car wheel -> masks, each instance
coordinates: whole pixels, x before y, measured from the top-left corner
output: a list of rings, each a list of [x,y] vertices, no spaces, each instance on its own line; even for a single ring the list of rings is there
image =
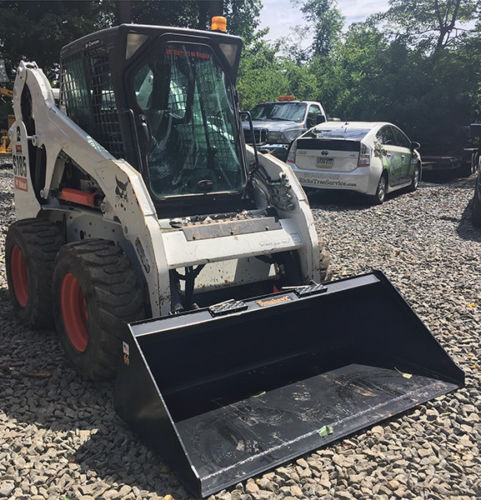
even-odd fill
[[[387,173],[383,172],[379,180],[375,195],[371,196],[370,199],[373,204],[381,204],[384,202],[386,194],[387,186]]]
[[[481,227],[481,170],[478,174],[472,205],[472,221],[473,225],[477,227]]]
[[[415,167],[412,177],[411,183],[409,189],[409,191],[413,192],[417,190],[419,184],[421,171],[420,168],[420,164],[418,163]]]

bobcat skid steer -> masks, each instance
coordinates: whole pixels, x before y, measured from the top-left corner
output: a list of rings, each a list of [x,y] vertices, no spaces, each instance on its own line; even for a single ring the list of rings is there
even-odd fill
[[[221,32],[138,25],[123,25],[83,37],[61,51],[61,93],[58,107],[48,80],[34,62],[21,62],[14,86],[15,123],[10,130],[13,145],[16,221],[9,229],[6,243],[6,265],[11,298],[20,318],[33,327],[55,326],[70,362],[85,378],[100,379],[117,375],[114,395],[116,410],[147,442],[165,456],[191,493],[202,497],[463,385],[463,375],[386,278],[379,272],[321,285],[320,248],[306,196],[289,167],[270,155],[258,155],[244,143],[235,83],[242,40]]]

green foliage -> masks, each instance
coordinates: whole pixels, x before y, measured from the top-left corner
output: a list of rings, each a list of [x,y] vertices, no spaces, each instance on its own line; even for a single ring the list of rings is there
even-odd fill
[[[275,53],[276,45],[269,46],[269,57],[262,51],[251,48],[244,53],[239,84],[245,109],[283,93],[292,93],[298,99],[320,100],[329,115],[348,120],[389,121],[399,125],[415,140],[419,140],[423,145],[422,151],[450,152],[461,146],[464,140],[463,127],[476,120],[481,121],[481,21],[477,18],[475,0],[391,0],[388,14],[373,16],[365,22],[353,24],[342,36],[338,30],[340,16],[326,14],[337,10],[335,4],[328,0],[304,0],[300,6],[315,33],[313,50],[306,52],[299,48],[299,32],[295,42],[283,42],[283,57]],[[470,22],[470,31],[459,31],[459,22]]]
[[[378,16],[379,21],[386,21],[390,31],[394,34],[401,34],[407,37],[418,49],[429,50],[433,49],[437,50],[461,42],[469,36],[469,28],[462,24],[475,20],[479,13],[480,5],[479,0],[389,0],[390,7],[386,13]]]
[[[11,72],[15,69],[22,57],[35,61],[42,67],[50,79],[56,79],[60,51],[63,46],[89,33],[117,24],[118,12],[118,4],[115,0],[23,1],[0,0],[0,53],[6,59],[7,71]],[[208,29],[212,15],[225,15],[228,19],[228,33],[242,36],[247,43],[253,39],[261,6],[261,0],[142,0],[136,1],[130,0],[130,12],[132,21],[138,23]]]
[[[328,56],[335,43],[340,39],[341,32],[343,25],[343,18],[337,8],[335,0],[305,0],[302,5],[301,11],[305,16],[308,22],[312,24],[314,28],[314,33],[312,51],[312,56]]]
[[[247,110],[251,109],[256,104],[268,100],[277,99],[279,95],[289,92],[289,83],[279,59],[276,54],[278,47],[269,44],[262,39],[252,43],[251,45],[245,48],[240,64],[238,82],[238,91],[242,109]]]
[[[0,51],[5,59],[8,72],[15,68],[22,57],[26,57],[37,62],[46,72],[47,76],[51,78],[55,76],[55,64],[58,60],[60,48],[70,42],[96,29],[103,27],[108,21],[105,17],[102,2],[71,1],[67,2],[49,1],[0,1]]]

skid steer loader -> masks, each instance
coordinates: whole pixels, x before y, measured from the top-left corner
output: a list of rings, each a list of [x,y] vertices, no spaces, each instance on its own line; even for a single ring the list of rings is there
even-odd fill
[[[222,32],[123,24],[79,39],[61,50],[61,103],[57,106],[48,80],[34,62],[20,63],[14,89],[15,124],[10,129],[13,151],[16,222],[9,228],[6,244],[6,266],[11,299],[20,318],[33,327],[48,327],[54,322],[70,363],[84,376],[94,380],[117,375],[114,398],[117,413],[168,459],[187,488],[196,496],[208,494],[463,385],[463,375],[383,274],[378,272],[322,285],[319,244],[306,195],[288,166],[270,155],[259,155],[244,143],[235,82],[242,40]]]

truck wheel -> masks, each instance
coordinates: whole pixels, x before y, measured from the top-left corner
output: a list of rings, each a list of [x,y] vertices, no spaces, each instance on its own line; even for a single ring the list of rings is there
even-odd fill
[[[370,200],[372,204],[381,204],[384,202],[386,194],[387,186],[387,176],[385,172],[383,172],[379,180],[375,195],[370,196]]]
[[[420,166],[421,165],[417,164],[414,170],[410,186],[409,187],[409,191],[412,192],[416,191],[418,187],[420,178],[421,171]]]
[[[47,328],[53,326],[51,284],[55,258],[64,241],[59,228],[48,221],[36,219],[23,219],[11,225],[7,233],[5,249],[5,256],[9,293],[15,312],[23,322],[34,328]]]
[[[121,345],[120,334],[122,321],[128,322],[146,317],[143,288],[122,249],[109,240],[86,240],[80,242],[70,243],[62,247],[56,259],[53,280],[53,293],[56,327],[68,359],[83,376],[92,380],[108,379],[115,375],[121,355]]]

